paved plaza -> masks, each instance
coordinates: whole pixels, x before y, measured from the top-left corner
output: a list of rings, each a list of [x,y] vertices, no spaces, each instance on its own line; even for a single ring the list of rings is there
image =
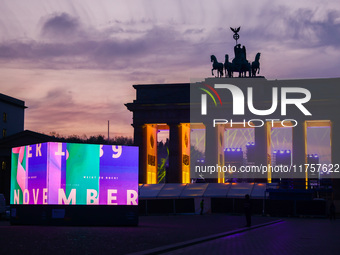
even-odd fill
[[[240,254],[269,255],[273,254],[277,255],[282,254],[306,254],[310,255],[315,254],[340,254],[340,222],[333,222],[323,219],[288,219],[281,222],[250,230],[240,233],[235,233],[210,241],[203,242],[193,245],[189,245],[183,248],[175,249],[168,252],[161,252],[158,254],[184,254],[188,255],[207,254]],[[150,254],[149,250],[139,254]]]
[[[34,226],[11,226],[8,221],[0,221],[0,236],[1,254],[107,254],[231,254],[339,254],[340,248],[340,220],[332,221],[325,219],[299,218],[277,218],[257,216],[252,216],[252,228],[246,228],[244,216],[236,215],[213,214],[211,215],[181,215],[159,216],[141,216],[139,227],[92,227]]]

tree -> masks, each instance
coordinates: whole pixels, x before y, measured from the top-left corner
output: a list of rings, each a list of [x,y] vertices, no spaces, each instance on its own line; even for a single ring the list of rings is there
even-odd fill
[[[120,145],[133,145],[133,140],[131,137],[117,136],[107,141],[103,135],[91,136],[88,138],[85,134],[81,136],[77,135],[74,134],[67,137],[62,136],[59,134],[55,132],[50,132],[50,134],[48,134],[54,138],[56,138],[61,142],[74,143],[78,143],[99,144]]]

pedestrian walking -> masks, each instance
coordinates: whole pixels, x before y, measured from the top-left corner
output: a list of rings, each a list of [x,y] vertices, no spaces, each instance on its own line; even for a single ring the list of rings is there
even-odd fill
[[[245,195],[244,208],[246,220],[246,226],[249,227],[251,226],[251,207],[250,196],[247,194]]]
[[[203,215],[204,205],[204,199],[202,199],[200,203],[200,209],[201,207],[200,215]]]
[[[335,220],[336,218],[336,210],[333,199],[331,202],[329,213],[330,215],[330,220]]]

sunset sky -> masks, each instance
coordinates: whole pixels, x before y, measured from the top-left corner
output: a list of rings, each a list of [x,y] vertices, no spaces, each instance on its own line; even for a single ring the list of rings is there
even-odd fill
[[[318,78],[339,77],[340,57],[340,6],[338,0],[330,1],[221,1],[184,1],[166,0],[145,1],[81,0],[76,1],[52,0],[0,0],[0,93],[23,100],[26,104],[25,129],[46,133],[56,132],[62,135],[107,135],[107,121],[110,120],[110,136],[132,136],[132,115],[124,105],[136,98],[132,84],[190,82],[191,78],[211,77],[210,55],[214,54],[220,62],[224,62],[224,55],[228,54],[233,57],[234,39],[229,27],[241,27],[239,43],[246,46],[248,60],[253,61],[257,52],[261,52],[261,75],[271,79]]]

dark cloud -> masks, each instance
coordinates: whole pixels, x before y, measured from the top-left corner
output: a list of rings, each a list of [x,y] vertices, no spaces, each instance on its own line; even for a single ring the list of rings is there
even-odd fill
[[[28,42],[11,41],[9,42],[1,43],[0,46],[0,59],[8,60],[25,59],[30,59],[34,57],[34,48],[36,44],[34,41]]]
[[[339,42],[340,40],[340,23],[335,21],[340,18],[340,12],[336,11],[329,11],[326,16],[325,20],[321,21],[315,20],[315,15],[311,10],[305,9],[300,9],[293,16],[289,18],[288,23],[291,31],[294,37],[300,40],[304,45],[313,47],[318,46],[333,46],[339,48],[340,46]]]
[[[31,61],[33,66],[56,69],[63,68],[91,68],[110,69],[137,68],[147,65],[159,67],[159,60],[165,65],[173,65],[179,61],[174,58],[180,59],[184,54],[188,54],[188,60],[190,57],[192,62],[195,56],[189,53],[196,51],[191,41],[182,39],[181,33],[167,27],[157,27],[157,26],[143,32],[145,34],[134,39],[125,39],[111,38],[107,35],[102,34],[97,40],[87,39],[68,42],[67,40],[63,43],[59,41],[47,42],[25,41],[27,42],[8,42],[0,44],[0,60]],[[158,61],[152,62],[155,57]]]
[[[234,44],[231,31],[227,28],[218,28],[208,31],[204,28],[189,28],[180,32],[180,28],[169,25],[153,26],[146,21],[148,28],[138,28],[136,21],[130,21],[135,25],[114,21],[112,26],[102,31],[84,29],[78,19],[66,13],[61,13],[48,17],[42,24],[42,34],[52,40],[45,41],[5,42],[0,43],[0,61],[29,62],[34,66],[41,68],[61,69],[74,68],[109,69],[128,69],[135,70],[139,68],[158,69],[164,66],[168,68],[182,66],[193,68],[209,64],[209,56],[214,53],[220,62],[224,62],[224,54],[233,55],[232,45]],[[258,26],[252,29],[241,27],[240,42],[247,45],[247,52],[250,60],[255,57],[256,52],[261,52],[269,44],[291,49],[319,48],[321,46],[332,46],[339,49],[340,33],[340,25],[337,21],[340,17],[340,13],[335,11],[329,11],[324,19],[315,19],[315,13],[308,9],[300,9],[292,13],[288,8],[282,7],[259,13],[262,19],[263,26]],[[134,36],[119,37],[122,32]]]
[[[247,39],[245,40],[252,41],[254,44],[263,45],[269,44],[284,45],[291,48],[293,43],[295,49],[304,48],[311,48],[323,46],[330,46],[340,48],[340,23],[336,21],[340,19],[340,11],[328,10],[323,19],[317,17],[317,13],[307,8],[303,8],[293,11],[286,7],[281,6],[279,7],[270,9],[270,13],[267,8],[258,15],[263,21],[263,26],[250,29],[244,28],[245,33],[240,36]]]
[[[41,31],[42,35],[49,38],[57,38],[64,39],[72,37],[78,34],[80,26],[79,22],[77,18],[73,17],[66,13],[63,13],[59,14],[54,14],[48,17],[43,23]]]

